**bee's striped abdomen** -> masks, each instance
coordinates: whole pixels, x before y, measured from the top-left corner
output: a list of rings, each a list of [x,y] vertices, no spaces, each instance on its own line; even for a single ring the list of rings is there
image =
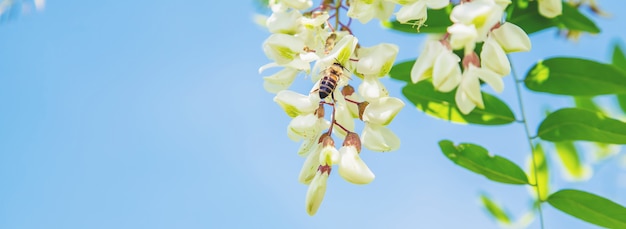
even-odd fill
[[[319,95],[321,99],[323,99],[329,96],[335,90],[337,83],[337,78],[332,76],[336,76],[334,75],[327,75],[322,78],[322,79],[320,83],[319,90]]]
[[[323,77],[320,82],[319,89],[319,95],[321,99],[324,99],[333,93],[337,85],[339,78],[343,73],[343,67],[340,63],[335,63],[325,70],[325,73]]]

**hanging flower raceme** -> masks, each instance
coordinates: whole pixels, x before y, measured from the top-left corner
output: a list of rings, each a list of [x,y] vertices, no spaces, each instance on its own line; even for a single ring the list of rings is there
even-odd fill
[[[428,40],[419,57],[416,61],[411,72],[411,78],[414,83],[431,78],[435,89],[442,92],[449,92],[455,90],[455,102],[461,113],[468,114],[477,107],[484,110],[484,103],[482,98],[480,81],[483,81],[497,92],[501,92],[505,86],[501,78],[511,73],[510,63],[506,54],[513,52],[528,51],[531,47],[530,40],[525,32],[517,26],[509,22],[501,23],[503,11],[510,2],[490,0],[474,0],[463,2],[453,8],[450,18],[454,25],[449,26],[445,35]],[[462,50],[463,56],[457,56],[453,50]],[[480,55],[475,52],[476,47],[482,45]]]
[[[399,99],[391,97],[380,79],[389,74],[399,49],[396,45],[384,43],[368,47],[360,47],[357,39],[349,29],[350,21],[343,23],[338,17],[337,10],[347,10],[347,15],[365,23],[373,18],[388,20],[395,5],[389,0],[351,0],[349,7],[342,5],[344,1],[322,1],[321,5],[308,12],[300,11],[310,5],[310,1],[300,0],[271,0],[270,4],[273,12],[266,20],[265,26],[272,33],[263,44],[263,50],[272,63],[262,66],[260,72],[273,67],[283,68],[272,74],[264,77],[263,87],[269,92],[276,93],[274,100],[292,120],[287,126],[287,137],[301,144],[296,153],[305,159],[297,179],[302,183],[308,185],[305,204],[307,213],[312,215],[317,212],[325,195],[327,182],[330,177],[333,166],[337,166],[339,175],[348,182],[356,184],[368,184],[374,180],[375,175],[365,163],[360,154],[362,146],[372,151],[384,152],[396,150],[400,145],[400,139],[387,127],[405,104]],[[313,83],[311,90],[305,93],[288,90],[302,72],[309,75]],[[425,6],[430,4],[447,5],[449,1],[436,1],[418,0]],[[356,130],[358,121],[363,122],[363,128],[360,132]],[[362,81],[357,88],[348,85],[354,81]],[[340,148],[336,148],[335,141],[343,140]]]

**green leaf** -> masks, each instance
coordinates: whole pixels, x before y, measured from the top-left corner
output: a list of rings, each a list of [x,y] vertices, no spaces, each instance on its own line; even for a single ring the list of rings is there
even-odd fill
[[[456,146],[449,140],[441,140],[439,145],[443,153],[451,160],[455,163],[478,174],[480,174],[491,180],[503,183],[512,184],[528,184],[528,179],[525,173],[518,165],[503,157],[490,155],[486,149],[478,145],[467,143],[462,143]]]
[[[575,7],[567,3],[563,3],[562,15],[556,17],[551,19],[546,18],[539,14],[537,1],[530,1],[527,7],[516,7],[512,5],[511,7],[515,7],[511,13],[509,22],[513,23],[521,27],[526,33],[530,34],[552,27],[558,27],[563,29],[593,33],[599,33],[600,30],[595,23],[582,13]]]
[[[593,100],[593,98],[592,97],[584,96],[578,96],[574,97],[574,100],[576,107],[589,110],[591,111],[600,112],[604,113]]]
[[[616,67],[622,69],[620,70],[626,71],[626,57],[624,53],[618,44],[615,44],[614,47],[612,55],[612,65],[616,66]],[[626,94],[619,94],[617,95],[616,95],[619,106],[620,107],[622,111],[626,113]]]
[[[548,202],[554,207],[565,213],[593,224],[609,228],[626,228],[626,208],[606,198],[587,192],[577,190],[565,189],[552,194],[548,199]]]
[[[511,220],[506,211],[501,208],[498,204],[490,199],[487,195],[483,194],[481,194],[481,201],[483,205],[493,218],[497,220],[497,221],[507,225],[511,223]]]
[[[564,108],[552,113],[545,118],[540,125],[536,134],[544,140],[556,142],[561,141],[567,141],[582,140],[609,143],[618,144],[626,144],[626,123],[608,117],[601,113],[577,108]]]
[[[595,23],[586,16],[579,11],[577,7],[571,5],[563,2],[562,15],[555,18],[555,22],[559,25],[569,30],[581,31],[590,33],[595,34],[600,32],[600,30],[595,24]]]
[[[393,79],[394,79],[410,83],[412,82],[411,79],[410,73],[413,66],[416,60],[414,58],[413,60],[405,61],[394,65],[391,70],[390,69],[389,76]]]
[[[536,189],[537,187],[539,193],[538,200],[543,201],[547,199],[549,192],[549,176],[548,163],[547,163],[544,150],[542,148],[541,144],[535,144],[534,151],[532,155],[534,158],[534,162],[529,160],[529,180],[530,184],[536,184]],[[535,180],[535,173],[536,171],[536,176],[537,180]],[[535,170],[535,163],[537,169]],[[537,194],[534,191],[533,194]]]
[[[387,22],[383,24],[386,27],[397,31],[415,34],[422,33],[447,33],[447,27],[452,25],[452,22],[450,20],[450,16],[451,6],[447,7],[442,9],[428,9],[427,12],[428,17],[425,23],[420,27],[416,26],[417,23],[413,23],[403,24],[395,20],[390,22]]]
[[[526,76],[525,81],[526,87],[533,91],[544,92],[555,94],[583,96],[589,96],[607,94],[626,93],[626,72],[621,70],[610,64],[606,64],[584,59],[559,57],[561,58],[553,58],[542,61],[533,66]]]
[[[502,101],[496,97],[486,93],[482,93],[485,109],[481,109],[477,108],[467,115],[463,115],[457,107],[455,101],[455,91],[444,93],[436,91],[430,81],[421,81],[416,84],[409,84],[404,87],[402,91],[405,97],[415,105],[420,110],[431,116],[457,123],[468,123],[486,125],[501,125],[510,123],[515,121],[514,115],[510,108]]]
[[[557,25],[550,19],[546,18],[542,16],[538,13],[538,6],[535,0],[532,2],[528,3],[527,7],[515,7],[512,13],[509,17],[510,18],[509,22],[517,25],[525,31],[529,35],[533,33],[546,29]]]
[[[577,149],[572,141],[561,141],[559,142],[554,142],[557,154],[561,162],[564,167],[566,172],[571,176],[576,179],[581,179],[586,177],[591,171],[582,164],[582,163]]]
[[[614,47],[612,55],[612,64],[617,67],[623,70],[624,71],[626,71],[626,57],[624,53],[618,44],[615,44]]]

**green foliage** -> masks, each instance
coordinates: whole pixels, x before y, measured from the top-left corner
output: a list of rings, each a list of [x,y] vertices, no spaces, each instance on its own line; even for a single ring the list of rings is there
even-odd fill
[[[530,160],[529,179],[530,184],[535,185],[538,190],[538,200],[543,201],[547,199],[549,192],[549,173],[548,164],[546,158],[545,153],[540,143],[534,146],[534,151],[532,155],[534,158],[534,163],[536,163],[536,170],[534,165],[532,160],[531,162]],[[537,179],[535,181],[535,175]]]
[[[582,191],[567,189],[565,190],[561,190],[553,194],[548,198],[548,202],[554,207],[568,214],[585,221],[601,226],[609,228],[626,228],[626,208],[612,201],[600,196]]]
[[[403,24],[395,20],[384,24],[385,27],[398,31],[402,32],[415,34],[424,33],[446,33],[448,26],[453,25],[449,18],[450,12],[452,8],[450,6],[445,8],[436,10],[434,9],[428,9],[427,12],[428,17],[426,21],[422,26],[418,28],[417,22],[413,23]]]
[[[393,66],[389,73],[390,78],[402,81],[409,83],[411,83],[411,78],[410,73],[413,66],[416,60],[410,60],[402,62],[401,62]]]
[[[626,71],[626,56],[623,51],[618,44],[615,44],[614,47],[612,55],[612,65],[613,65],[620,69],[624,71]],[[616,95],[618,102],[620,108],[626,113],[626,94],[620,94]]]
[[[450,140],[441,140],[439,145],[443,153],[452,161],[458,165],[478,174],[482,175],[491,180],[503,183],[512,184],[529,184],[527,176],[519,166],[507,159],[496,155],[497,156],[490,155],[486,149],[478,145],[467,143],[462,143],[456,146]]]
[[[562,57],[558,58],[553,58],[541,61],[531,68],[524,81],[527,88],[534,91],[556,94],[582,96],[590,96],[606,94],[613,94],[626,93],[626,72],[619,69],[612,65],[579,58],[569,58]]]
[[[504,224],[510,224],[511,220],[509,216],[504,209],[486,195],[485,194],[481,194],[481,201],[486,210],[488,211],[493,218],[500,222]]]
[[[551,19],[546,18],[539,14],[537,1],[529,1],[527,7],[514,4],[508,7],[514,7],[508,18],[510,18],[509,22],[513,23],[521,27],[526,33],[530,34],[553,27],[570,30],[587,32],[595,34],[600,32],[600,30],[593,21],[583,14],[575,7],[567,3],[563,3],[563,10],[562,15]]]
[[[514,115],[508,105],[496,97],[482,91],[482,95],[485,107],[484,109],[477,108],[466,115],[462,114],[458,108],[455,101],[455,91],[445,93],[436,91],[430,81],[421,81],[416,84],[409,84],[402,89],[403,95],[410,101],[420,110],[431,116],[457,123],[468,123],[486,125],[501,125],[511,123],[515,121]]]
[[[586,174],[586,170],[581,161],[578,150],[572,141],[560,141],[555,143],[556,152],[561,162],[564,167],[566,172],[571,176],[577,179],[583,178]]]
[[[626,144],[626,123],[608,117],[601,113],[578,108],[564,108],[552,113],[541,122],[536,135],[545,140],[554,142],[563,141],[583,140],[617,144]]]

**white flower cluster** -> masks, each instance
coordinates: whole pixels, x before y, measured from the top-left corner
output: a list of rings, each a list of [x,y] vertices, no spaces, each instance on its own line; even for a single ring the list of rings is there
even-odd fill
[[[399,49],[395,45],[383,43],[370,47],[359,47],[357,38],[351,34],[348,25],[341,23],[330,25],[340,16],[335,13],[340,9],[348,10],[348,15],[355,12],[355,6],[361,7],[361,17],[369,17],[380,16],[363,14],[366,6],[353,0],[349,8],[334,1],[323,1],[319,7],[307,12],[300,12],[311,7],[313,2],[304,0],[269,1],[273,13],[266,21],[266,25],[271,34],[263,44],[264,53],[274,62],[260,67],[259,72],[271,67],[282,67],[277,73],[263,78],[266,91],[277,94],[274,99],[292,119],[287,128],[287,134],[290,139],[302,142],[297,154],[306,158],[299,176],[299,182],[309,185],[306,197],[306,210],[309,215],[315,214],[321,203],[325,193],[327,180],[333,166],[337,164],[339,175],[347,181],[356,184],[368,184],[376,177],[360,157],[361,146],[373,151],[386,152],[398,149],[401,141],[387,126],[405,105],[400,99],[391,97],[379,79],[387,75],[393,65]],[[310,74],[312,81],[312,89],[304,94],[288,90],[299,73]],[[363,121],[363,128],[359,135],[355,132],[355,123],[357,119]],[[338,149],[335,145],[334,138],[343,139],[343,145]],[[360,78],[361,84],[355,88],[348,84]],[[327,112],[328,107],[332,108],[332,112]]]
[[[440,9],[448,6],[451,0],[321,0],[320,5],[310,10],[313,5],[313,0],[268,0],[273,13],[263,23],[272,34],[263,43],[263,51],[273,62],[259,68],[260,73],[271,67],[282,67],[280,71],[264,78],[264,89],[276,95],[274,99],[292,119],[287,128],[288,138],[302,142],[297,154],[306,158],[299,176],[300,182],[310,185],[306,197],[306,210],[311,215],[315,214],[325,194],[327,180],[333,165],[337,165],[340,176],[351,183],[366,184],[374,180],[374,175],[360,157],[361,146],[373,151],[387,152],[397,149],[400,143],[398,137],[386,127],[405,105],[400,99],[391,97],[379,79],[387,75],[391,68],[398,52],[397,45],[383,43],[370,47],[361,47],[350,29],[352,18],[366,23],[375,18],[385,22],[391,17],[396,6],[401,5],[395,16],[400,23],[410,23],[420,27],[427,19],[427,8]],[[531,46],[529,38],[523,30],[514,24],[501,22],[506,7],[510,4],[510,0],[462,0],[453,8],[450,18],[453,23],[444,34],[428,41],[410,73],[413,83],[431,78],[435,88],[443,93],[456,89],[456,103],[462,113],[469,114],[475,107],[484,108],[480,85],[481,79],[499,93],[504,88],[502,78],[511,71],[506,53],[528,51]],[[309,92],[304,94],[288,90],[299,73],[311,75],[313,86]],[[539,12],[546,17],[557,17],[561,11],[561,0],[539,0]],[[355,132],[355,118],[365,123],[360,135]],[[348,84],[352,80],[351,75],[362,80],[356,89]],[[345,24],[339,19],[341,10],[345,11],[350,20]],[[344,139],[342,147],[336,148],[333,136]],[[475,51],[477,44],[483,44],[479,56]],[[464,50],[461,58],[453,50]],[[331,113],[325,111],[327,105],[333,109]]]
[[[480,82],[482,80],[496,91],[501,92],[504,86],[502,78],[510,73],[511,69],[507,53],[531,50],[531,44],[527,34],[519,27],[509,22],[501,23],[504,11],[510,1],[494,0],[473,0],[463,2],[453,8],[450,17],[453,24],[447,28],[447,33],[427,41],[423,50],[412,69],[411,78],[414,83],[431,78],[435,89],[442,92],[450,92],[456,88],[455,100],[458,108],[464,114],[468,114],[476,107],[483,109],[484,105],[481,93]],[[475,51],[477,43],[482,43],[482,48],[479,56]],[[462,58],[456,55],[452,50],[463,50]]]

